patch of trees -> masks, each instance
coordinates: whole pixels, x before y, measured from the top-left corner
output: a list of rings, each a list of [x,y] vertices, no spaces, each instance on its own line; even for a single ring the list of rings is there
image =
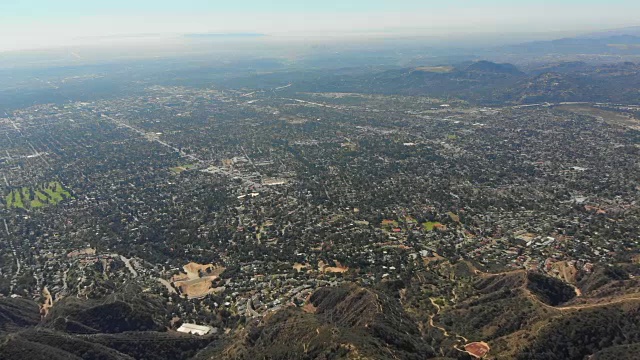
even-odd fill
[[[534,272],[531,272],[527,275],[529,280],[527,287],[542,301],[550,305],[555,306],[570,300],[576,296],[575,290],[570,286],[558,279],[550,277]]]
[[[18,328],[34,326],[38,324],[40,320],[39,307],[35,302],[26,299],[0,298],[0,334],[6,331]]]
[[[577,311],[568,316],[559,319],[542,330],[534,343],[521,352],[517,357],[521,360],[532,359],[540,360],[549,359],[582,359],[603,349],[625,345],[640,343],[640,328],[638,324],[640,320],[640,308],[637,304],[623,308],[613,305],[597,308]],[[622,350],[619,348],[611,351]]]

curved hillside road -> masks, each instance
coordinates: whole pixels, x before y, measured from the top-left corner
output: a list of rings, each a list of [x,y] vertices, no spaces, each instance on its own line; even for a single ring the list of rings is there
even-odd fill
[[[122,260],[130,271],[132,273],[133,277],[137,277],[138,275],[138,274],[132,266],[130,262],[131,262],[131,259],[128,259],[122,255],[120,255],[121,260]]]
[[[161,278],[157,278],[158,281],[165,286],[170,294],[175,294],[177,293],[174,287],[166,280]]]
[[[433,318],[441,312],[441,308],[432,298],[428,298],[431,302],[437,309],[436,313],[429,316],[429,325],[434,328],[438,329],[443,332],[444,337],[450,337],[452,336],[456,338],[456,343],[454,343],[452,347],[456,350],[462,352],[466,353],[475,357],[475,356],[466,350],[458,348],[458,343],[462,342],[463,347],[469,343],[469,340],[465,337],[458,334],[451,334],[444,328],[435,324]]]

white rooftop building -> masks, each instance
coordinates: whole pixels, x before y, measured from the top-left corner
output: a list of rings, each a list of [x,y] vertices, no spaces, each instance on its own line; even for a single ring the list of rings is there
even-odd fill
[[[181,327],[177,329],[178,332],[187,333],[197,335],[201,335],[199,336],[205,335],[211,332],[212,328],[208,326],[197,325],[195,324],[184,323]]]

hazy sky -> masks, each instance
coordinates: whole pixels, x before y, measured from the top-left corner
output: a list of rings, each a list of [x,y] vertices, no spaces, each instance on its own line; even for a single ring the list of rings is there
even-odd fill
[[[0,0],[0,51],[58,46],[92,42],[91,37],[136,34],[155,34],[256,32],[274,35],[307,36],[333,36],[346,33],[354,35],[390,33],[440,36],[447,33],[577,31],[639,25],[640,1],[634,0],[440,0],[234,0],[227,1],[217,0]]]

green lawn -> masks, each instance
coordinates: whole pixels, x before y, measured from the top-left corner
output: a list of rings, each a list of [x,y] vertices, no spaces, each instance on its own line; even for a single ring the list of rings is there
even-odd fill
[[[39,200],[44,202],[48,201],[48,197],[39,190],[36,190],[35,194],[38,199]]]
[[[35,200],[31,200],[30,205],[31,208],[39,208],[44,206],[46,204],[42,203],[39,199],[33,199]]]
[[[57,182],[54,182],[50,183],[50,186],[55,186],[55,190],[57,194],[58,193],[64,195],[65,198],[70,198],[72,197],[70,193],[65,189],[64,188],[61,183]]]
[[[30,199],[30,195],[31,195],[30,189],[27,187],[23,187],[22,190],[22,198],[25,199]]]
[[[439,222],[426,222],[422,224],[425,231],[433,231],[435,227],[441,225]]]
[[[63,200],[63,198],[60,194],[49,188],[45,188],[44,190],[46,194],[47,194],[49,198],[49,202],[56,204]]]
[[[13,200],[14,207],[20,208],[24,208],[24,204],[22,199],[21,192],[17,190],[15,190],[13,191],[14,197],[14,202]]]
[[[8,208],[10,208],[13,206],[14,200],[13,193],[12,191],[10,192],[5,197],[5,203],[6,203]]]
[[[4,197],[7,208],[34,209],[57,204],[66,199],[72,199],[73,197],[68,190],[65,189],[60,182],[54,181],[32,187],[27,187],[25,186],[19,189],[13,189]]]

